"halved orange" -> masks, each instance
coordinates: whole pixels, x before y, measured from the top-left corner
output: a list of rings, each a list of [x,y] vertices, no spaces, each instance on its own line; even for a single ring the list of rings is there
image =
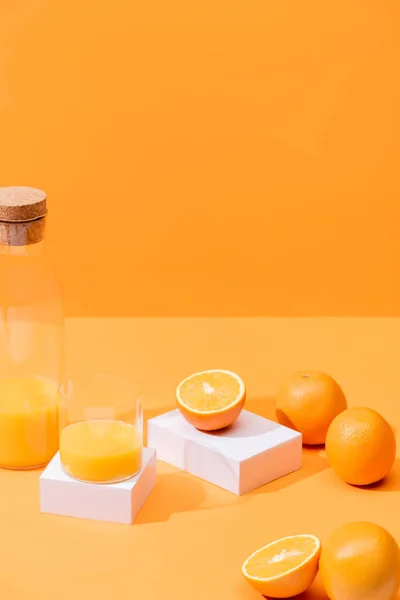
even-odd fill
[[[176,392],[177,405],[185,419],[192,425],[198,429],[206,431],[213,431],[221,429],[230,425],[237,419],[241,412],[245,401],[246,392],[243,380],[236,374],[230,371],[217,369],[199,372],[191,375],[182,381],[178,386]]]
[[[303,593],[313,582],[317,574],[319,558],[321,551],[321,544],[318,538],[309,534],[300,534],[279,539],[257,550],[249,556],[242,566],[242,573],[252,587],[265,596],[277,598],[288,598]]]

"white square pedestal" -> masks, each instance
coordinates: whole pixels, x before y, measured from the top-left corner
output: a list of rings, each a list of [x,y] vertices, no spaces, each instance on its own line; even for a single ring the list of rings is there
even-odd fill
[[[61,466],[59,453],[57,453],[40,477],[40,512],[87,519],[127,524],[132,524],[156,483],[156,453],[154,449],[143,448],[143,469],[134,477],[123,482],[112,484],[105,484],[83,483],[68,476],[63,470]]]
[[[236,494],[241,495],[300,468],[302,463],[302,438],[301,434],[255,414],[244,410],[232,426],[218,432],[202,432],[196,429],[185,420],[178,409],[148,420],[148,444],[157,450],[157,458]]]

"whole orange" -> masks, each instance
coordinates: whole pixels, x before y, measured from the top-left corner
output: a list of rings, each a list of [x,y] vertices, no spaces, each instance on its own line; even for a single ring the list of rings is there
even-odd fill
[[[331,376],[319,371],[301,371],[293,374],[282,386],[277,396],[276,403],[276,414],[279,423],[302,433],[303,444],[310,445],[324,444],[328,428],[333,419],[341,412],[347,408],[347,402],[344,394],[340,386]]]
[[[383,528],[375,524],[366,522],[357,522],[344,525],[337,529],[323,547],[320,558],[319,567],[322,582],[330,600],[390,600],[394,599],[400,584],[400,551],[397,543],[390,533]]]
[[[396,453],[396,440],[393,430],[386,420],[375,410],[365,407],[353,407],[343,412],[334,419],[329,428],[326,439],[326,454],[331,467],[339,477],[349,484],[358,485],[367,485],[377,482],[386,476],[392,468]]]

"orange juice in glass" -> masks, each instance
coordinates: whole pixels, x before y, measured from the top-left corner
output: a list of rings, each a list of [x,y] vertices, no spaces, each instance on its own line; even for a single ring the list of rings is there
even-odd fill
[[[142,466],[143,430],[142,407],[142,394],[140,386],[131,378],[100,374],[95,374],[66,380],[60,387],[60,406],[59,413],[60,435],[60,458],[63,469],[70,476],[80,481],[96,483],[115,483],[131,478],[139,472]]]

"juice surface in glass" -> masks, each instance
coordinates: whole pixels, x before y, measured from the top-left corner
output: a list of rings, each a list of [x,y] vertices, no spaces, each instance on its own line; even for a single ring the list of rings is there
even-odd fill
[[[26,377],[13,377],[0,379],[0,467],[15,469],[27,469],[46,465],[56,453],[58,449],[59,436],[58,431],[58,403],[57,384],[51,380],[45,378],[24,376]]]
[[[126,480],[138,473],[142,465],[142,441],[136,427],[124,421],[99,419],[84,421],[72,424],[63,429],[60,436],[60,457],[63,468],[70,476],[83,481],[101,483],[111,483]]]

